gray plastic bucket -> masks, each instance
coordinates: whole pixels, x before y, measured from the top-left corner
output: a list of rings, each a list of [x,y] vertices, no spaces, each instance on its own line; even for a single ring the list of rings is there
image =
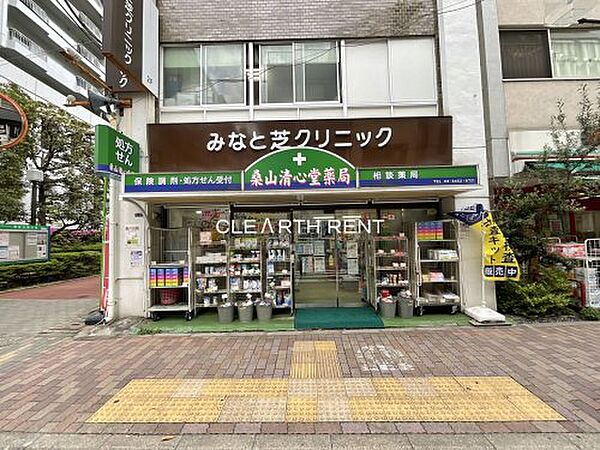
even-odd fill
[[[254,305],[249,305],[251,306],[238,306],[238,313],[240,322],[250,322],[253,320],[254,312]]]
[[[272,318],[272,305],[257,305],[256,308],[258,321],[263,322],[267,322],[271,320]]]
[[[412,298],[411,298],[404,298],[399,301],[400,316],[403,318],[413,318],[414,302]]]
[[[396,316],[396,301],[390,302],[385,302],[381,301],[380,304],[381,316],[385,318],[392,318]]]
[[[229,323],[233,322],[234,318],[234,309],[233,305],[229,305],[231,306],[219,306],[218,309],[218,319],[219,323]]]

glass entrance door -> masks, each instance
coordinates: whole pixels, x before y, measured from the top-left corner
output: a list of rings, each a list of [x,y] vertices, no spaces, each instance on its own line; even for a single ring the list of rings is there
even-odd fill
[[[336,251],[336,237],[324,227],[317,227],[300,226],[300,232],[296,229],[295,240],[295,267],[294,296],[296,303],[296,307],[337,307],[337,274]],[[294,212],[294,219],[314,222],[319,219],[325,220],[334,219],[334,215],[326,215],[323,210],[304,210]]]
[[[349,232],[345,233],[342,225],[335,230],[323,225],[330,221],[342,222],[373,218],[376,214],[368,210],[339,210],[329,213],[323,210],[302,210],[294,212],[294,218],[314,223],[320,220],[322,227],[301,225],[300,232],[295,235],[295,284],[294,296],[297,307],[351,307],[362,306],[367,297],[366,241],[368,236],[363,233]]]

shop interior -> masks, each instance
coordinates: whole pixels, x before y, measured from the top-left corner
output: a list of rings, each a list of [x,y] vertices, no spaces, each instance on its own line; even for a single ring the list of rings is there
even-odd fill
[[[309,308],[349,308],[366,307],[378,312],[381,308],[381,302],[391,298],[409,297],[414,299],[415,314],[426,314],[431,311],[454,313],[460,309],[460,253],[455,222],[443,218],[438,201],[400,204],[382,204],[294,206],[288,205],[261,207],[251,206],[193,205],[189,206],[153,205],[151,217],[148,315],[156,321],[168,313],[183,313],[187,320],[221,305],[269,304],[274,314],[293,314],[298,310]],[[322,224],[361,222],[359,228],[327,227]],[[293,224],[288,228],[278,229],[278,223]]]

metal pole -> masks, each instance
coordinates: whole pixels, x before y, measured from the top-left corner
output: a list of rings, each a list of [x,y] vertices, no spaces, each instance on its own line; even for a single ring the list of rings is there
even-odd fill
[[[31,181],[31,213],[30,224],[32,225],[36,225],[37,223],[37,198],[38,194],[37,183],[36,181]]]

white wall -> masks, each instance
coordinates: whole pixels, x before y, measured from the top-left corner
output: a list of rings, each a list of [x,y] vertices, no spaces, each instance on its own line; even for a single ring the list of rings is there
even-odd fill
[[[482,93],[482,81],[476,9],[476,4],[461,10],[439,16],[441,65],[444,114],[453,116],[453,164],[475,164],[479,166],[482,189],[470,193],[456,196],[454,205],[449,204],[445,207],[460,209],[479,203],[489,208],[488,175],[486,153],[486,142]],[[461,263],[462,283],[462,295],[467,306],[479,306],[484,298],[488,305],[495,308],[495,295],[493,283],[482,283],[482,250],[480,233],[466,229],[459,234],[463,259]],[[454,0],[438,0],[438,7],[440,11],[451,9]]]

